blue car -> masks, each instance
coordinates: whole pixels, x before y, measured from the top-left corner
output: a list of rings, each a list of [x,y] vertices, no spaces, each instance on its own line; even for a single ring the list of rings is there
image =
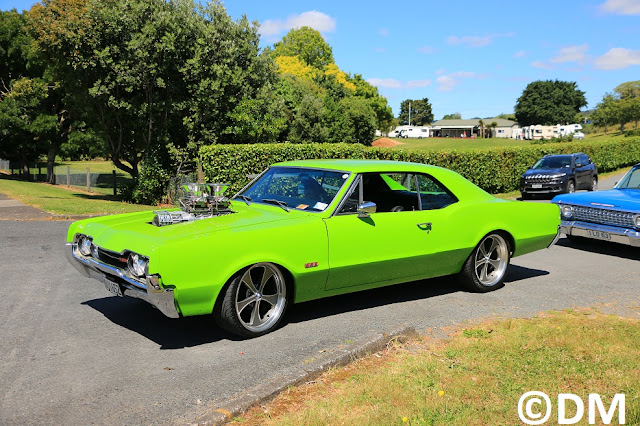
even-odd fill
[[[603,240],[640,247],[640,163],[632,168],[618,183],[614,189],[606,191],[566,194],[559,195],[553,198],[551,202],[559,205],[561,212],[561,230],[568,238],[583,237],[599,240]]]

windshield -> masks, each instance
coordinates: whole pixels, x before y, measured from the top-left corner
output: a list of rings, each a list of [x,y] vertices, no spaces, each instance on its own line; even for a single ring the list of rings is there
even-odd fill
[[[640,167],[635,167],[629,171],[617,185],[615,189],[640,189]]]
[[[571,156],[555,156],[551,157],[545,157],[539,160],[531,169],[552,169],[571,168]]]
[[[331,203],[350,174],[346,172],[290,167],[272,167],[247,189],[239,194],[247,201],[268,204],[274,204],[289,208],[310,211],[324,211]]]

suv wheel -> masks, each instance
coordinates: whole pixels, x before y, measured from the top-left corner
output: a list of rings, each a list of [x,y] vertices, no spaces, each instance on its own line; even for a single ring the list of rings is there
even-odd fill
[[[591,185],[589,189],[589,191],[597,191],[598,187],[598,181],[596,176],[592,177]]]
[[[575,184],[573,180],[569,180],[568,184],[567,185],[567,193],[574,193],[575,191]]]

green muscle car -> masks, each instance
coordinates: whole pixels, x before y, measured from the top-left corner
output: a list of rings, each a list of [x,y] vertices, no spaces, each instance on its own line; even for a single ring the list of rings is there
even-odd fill
[[[113,295],[143,298],[169,317],[213,314],[218,326],[238,336],[254,337],[274,330],[280,323],[289,304],[393,284],[447,275],[460,279],[473,291],[485,292],[501,288],[511,257],[548,247],[556,241],[560,219],[558,205],[499,200],[450,170],[421,164],[370,160],[306,160],[274,164],[229,200],[224,195],[225,184],[187,184],[178,209],[90,218],[73,223],[68,230],[66,249],[68,261],[85,276],[99,279]]]

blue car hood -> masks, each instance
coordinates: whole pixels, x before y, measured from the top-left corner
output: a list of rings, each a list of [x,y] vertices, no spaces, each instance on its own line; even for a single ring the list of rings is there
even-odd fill
[[[552,202],[559,204],[568,204],[592,207],[605,208],[613,210],[622,210],[640,213],[640,190],[636,189],[613,189],[613,190],[590,192],[567,194],[562,194],[553,198]]]

